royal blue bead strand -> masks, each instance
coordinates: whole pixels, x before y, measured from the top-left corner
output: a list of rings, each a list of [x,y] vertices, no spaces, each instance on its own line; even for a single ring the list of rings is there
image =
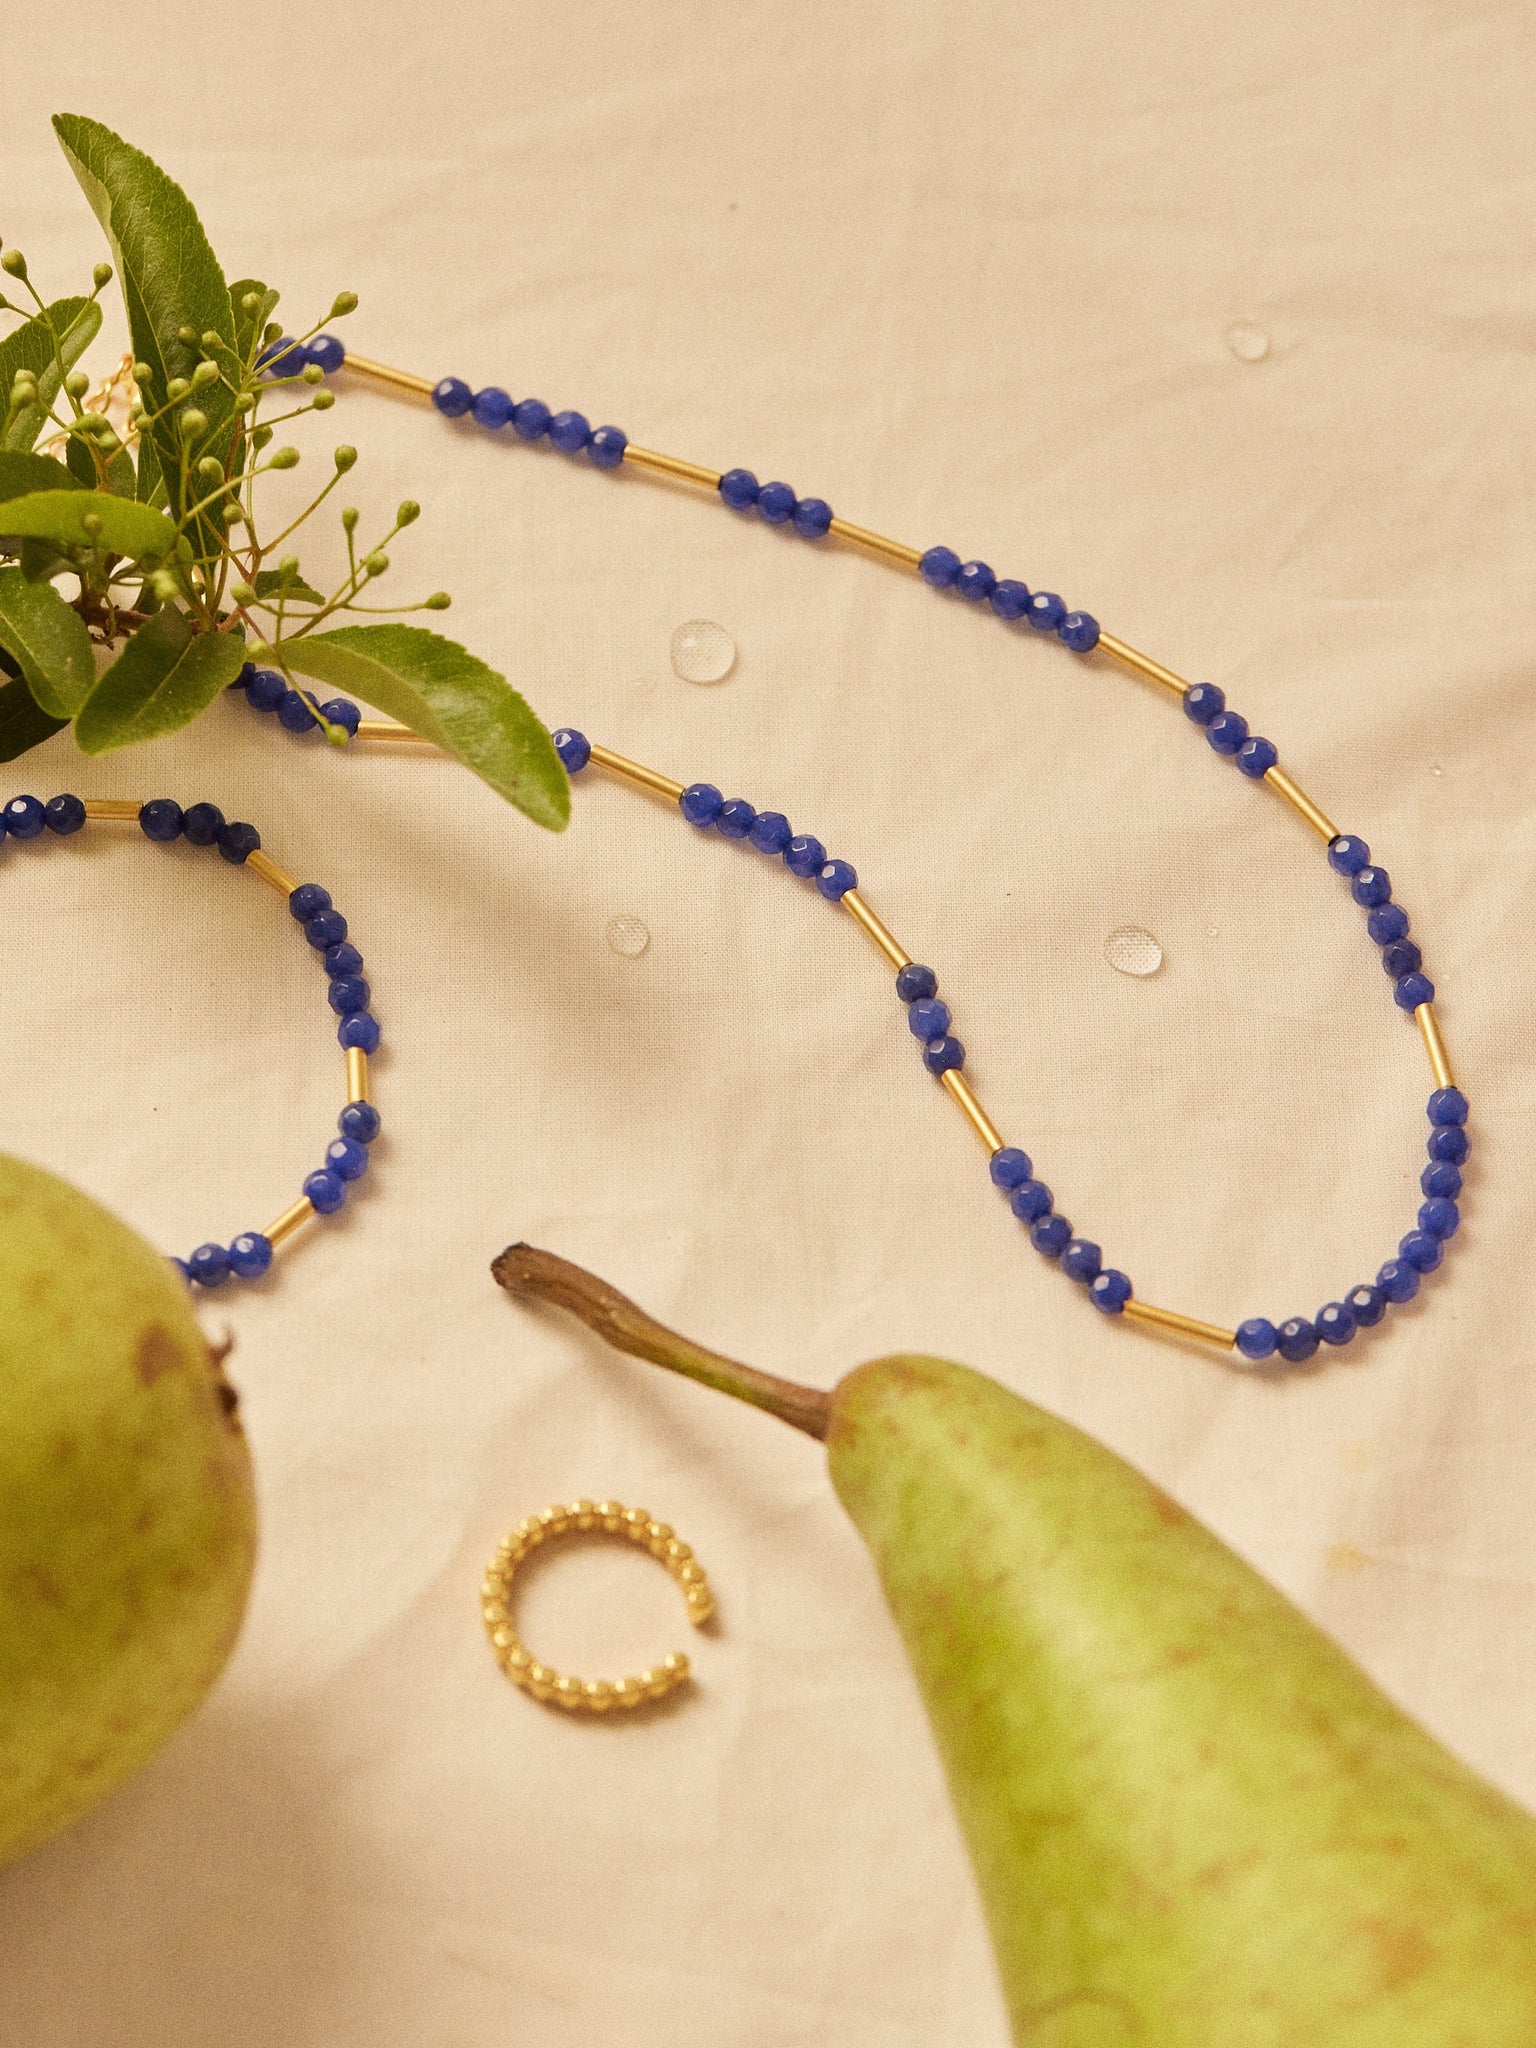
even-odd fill
[[[241,1232],[229,1245],[205,1242],[186,1259],[172,1260],[190,1284],[207,1289],[260,1278],[270,1269],[275,1251],[313,1215],[339,1209],[350,1185],[367,1171],[368,1150],[382,1127],[370,1094],[368,1056],[379,1044],[379,1027],[368,1007],[370,988],[362,973],[362,956],[347,937],[347,924],[322,886],[298,883],[262,850],[260,834],[248,823],[227,820],[219,806],[204,802],[184,808],[174,799],[83,799],[66,793],[43,803],[31,795],[14,798],[0,808],[0,843],[71,836],[91,822],[134,823],[149,842],[168,846],[180,840],[215,852],[230,865],[242,866],[282,896],[326,970],[330,1005],[340,1019],[337,1035],[345,1054],[348,1096],[321,1168],[306,1179],[302,1196],[262,1231]]]

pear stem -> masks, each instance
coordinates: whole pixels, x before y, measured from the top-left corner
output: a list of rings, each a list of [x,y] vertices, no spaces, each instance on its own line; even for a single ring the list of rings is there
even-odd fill
[[[601,1278],[562,1258],[520,1242],[509,1247],[491,1263],[496,1281],[520,1302],[549,1302],[572,1313],[613,1348],[659,1365],[760,1408],[821,1441],[827,1437],[830,1408],[829,1393],[775,1376],[713,1352],[664,1327]]]

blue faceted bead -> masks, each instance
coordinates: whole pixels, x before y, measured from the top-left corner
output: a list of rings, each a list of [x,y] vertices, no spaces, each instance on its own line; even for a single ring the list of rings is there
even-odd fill
[[[1102,1249],[1090,1240],[1072,1239],[1061,1253],[1061,1268],[1071,1277],[1085,1284],[1094,1280],[1102,1269]]]
[[[1119,1314],[1132,1294],[1132,1285],[1127,1275],[1117,1269],[1104,1269],[1095,1276],[1089,1287],[1089,1297],[1095,1307],[1106,1314]],[[1063,1265],[1067,1255],[1063,1254]]]
[[[723,801],[715,822],[720,834],[729,839],[743,839],[748,835],[757,815],[755,806],[746,800],[737,798]]]
[[[352,1182],[363,1176],[369,1165],[369,1155],[365,1145],[341,1135],[327,1147],[325,1158],[326,1169],[345,1181]]]
[[[310,339],[305,351],[309,361],[320,368],[324,375],[333,374],[341,368],[345,360],[345,347],[339,337],[327,334],[322,334]]]
[[[1409,929],[1408,913],[1399,905],[1388,900],[1371,909],[1367,918],[1367,932],[1372,941],[1383,947],[1405,939]]]
[[[510,423],[515,403],[508,392],[498,387],[487,387],[476,394],[471,404],[471,413],[477,424],[496,431],[504,428]]]
[[[360,708],[350,700],[343,698],[335,698],[320,705],[321,716],[331,725],[339,727],[351,738],[355,737],[361,722]]]
[[[593,430],[588,445],[588,453],[593,464],[601,469],[612,469],[621,465],[627,445],[627,437],[621,429],[612,425],[603,425]]]
[[[1068,613],[1057,630],[1058,638],[1072,651],[1082,653],[1090,651],[1097,645],[1100,635],[1099,623],[1089,614],[1079,611],[1073,611]]]
[[[190,1269],[190,1277],[201,1286],[211,1288],[222,1285],[230,1276],[230,1261],[228,1251],[224,1246],[211,1242],[198,1247],[191,1255],[187,1263]]]
[[[1262,737],[1251,737],[1239,747],[1236,757],[1236,764],[1241,772],[1252,779],[1260,779],[1277,763],[1278,753],[1272,742]]]
[[[336,1173],[323,1169],[308,1175],[303,1183],[302,1192],[308,1198],[316,1212],[323,1215],[333,1213],[341,1208],[346,1198],[346,1184]]]
[[[1185,715],[1199,726],[1207,726],[1225,710],[1225,693],[1217,686],[1206,683],[1191,685],[1184,691],[1182,702]]]
[[[181,835],[183,823],[182,807],[172,799],[162,798],[150,800],[141,805],[138,822],[141,830],[147,838],[155,842],[166,843],[173,841]]]
[[[773,481],[762,485],[758,496],[757,508],[761,517],[771,525],[784,525],[792,519],[797,503],[796,495],[790,486],[780,481]]]
[[[1420,1179],[1421,1190],[1426,1197],[1433,1199],[1452,1199],[1460,1193],[1463,1185],[1463,1176],[1459,1165],[1449,1160],[1435,1160],[1423,1170]]]
[[[927,583],[936,588],[948,588],[953,586],[961,566],[960,559],[952,549],[944,546],[936,546],[926,551],[919,561],[919,573]]]
[[[908,1011],[908,1023],[913,1035],[925,1043],[933,1037],[941,1036],[949,1030],[952,1020],[950,1007],[937,996],[913,1000]]]
[[[759,495],[760,487],[754,474],[750,470],[738,467],[727,471],[721,477],[717,486],[720,497],[731,508],[740,511],[748,511],[755,507]]]
[[[187,808],[183,815],[183,834],[189,843],[198,847],[208,847],[215,844],[226,823],[223,812],[213,803],[201,802]]]
[[[363,1145],[371,1144],[381,1129],[381,1119],[377,1109],[371,1102],[353,1101],[345,1105],[338,1118],[338,1129],[341,1135]]]
[[[1369,910],[1390,900],[1391,891],[1390,878],[1385,870],[1374,866],[1364,866],[1355,873],[1351,883],[1351,893],[1357,903]]]
[[[1332,1302],[1325,1305],[1314,1318],[1314,1327],[1320,1340],[1335,1347],[1347,1344],[1356,1335],[1356,1319],[1348,1305],[1340,1302]]]
[[[817,889],[828,901],[839,902],[843,896],[857,887],[857,873],[851,863],[841,859],[832,859],[826,863],[815,878]]]
[[[1422,954],[1417,944],[1410,939],[1400,939],[1384,947],[1382,953],[1382,963],[1386,972],[1394,981],[1409,973],[1416,972],[1422,964]],[[1390,908],[1395,906],[1380,906],[1379,908]]]
[[[316,951],[325,952],[347,938],[348,924],[344,915],[334,908],[327,908],[317,912],[305,922],[305,935],[308,942]]]
[[[440,380],[431,393],[431,400],[435,407],[447,417],[461,417],[470,410],[474,396],[470,386],[462,378],[448,377]]]
[[[796,835],[790,839],[783,855],[785,866],[795,875],[807,879],[819,874],[827,859],[826,851],[821,841],[813,835]]]
[[[4,828],[14,838],[25,841],[36,838],[43,832],[45,825],[45,809],[41,801],[32,795],[22,795],[11,800],[4,806],[3,816]]]
[[[1067,610],[1063,600],[1054,593],[1036,590],[1031,596],[1025,615],[1033,628],[1040,632],[1056,633],[1065,621]]]
[[[809,539],[821,538],[828,532],[833,515],[830,505],[818,497],[800,498],[793,515],[793,524],[798,534]]]
[[[774,811],[758,812],[747,836],[756,850],[770,856],[782,855],[793,836],[791,824],[784,814]]]
[[[697,783],[685,789],[679,799],[680,810],[688,822],[702,828],[712,825],[719,816],[724,803],[723,795],[716,786],[705,783]]]
[[[996,576],[988,564],[978,560],[964,563],[957,572],[954,582],[954,587],[961,598],[971,602],[981,602],[989,597],[996,584]]]
[[[527,441],[536,441],[549,429],[552,415],[549,407],[536,398],[528,398],[515,405],[512,415],[512,425],[517,435]]]
[[[1447,1240],[1456,1234],[1460,1223],[1460,1211],[1455,1201],[1444,1198],[1433,1198],[1422,1203],[1418,1212],[1418,1227],[1437,1239]]]
[[[1436,1270],[1443,1260],[1444,1248],[1440,1239],[1426,1231],[1419,1230],[1406,1234],[1399,1242],[1399,1257],[1420,1274],[1426,1274]]]
[[[1410,1264],[1400,1259],[1387,1261],[1379,1270],[1376,1284],[1389,1302],[1400,1305],[1414,1298],[1420,1288],[1420,1275]]]
[[[83,801],[74,794],[60,794],[49,800],[44,808],[45,824],[50,831],[60,836],[68,836],[80,830],[86,822],[86,813]]]
[[[295,888],[288,897],[288,905],[291,915],[296,921],[306,924],[315,916],[332,908],[332,898],[329,891],[319,884],[304,883]]]
[[[288,689],[277,706],[277,717],[280,724],[288,731],[298,735],[317,728],[313,710],[303,694],[296,690]]]
[[[590,440],[591,431],[589,423],[583,414],[575,410],[564,410],[551,417],[547,431],[550,442],[560,453],[575,454],[582,452]]]
[[[552,733],[552,741],[558,756],[568,773],[575,774],[586,766],[590,758],[591,746],[585,735],[575,729],[561,728]]]
[[[233,865],[241,865],[262,846],[258,829],[247,822],[231,821],[223,829],[218,838],[218,850],[221,858]]]
[[[925,1045],[922,1056],[928,1071],[937,1077],[947,1071],[958,1071],[963,1067],[965,1056],[963,1044],[955,1037],[946,1035],[933,1038]]]
[[[1313,1324],[1308,1319],[1296,1317],[1283,1322],[1277,1332],[1277,1348],[1282,1358],[1291,1363],[1303,1362],[1313,1356],[1318,1346],[1318,1334]]]
[[[1231,756],[1237,753],[1248,737],[1248,722],[1242,715],[1231,711],[1224,711],[1213,718],[1206,728],[1206,735],[1210,746],[1222,756]]]
[[[1335,835],[1328,845],[1328,860],[1335,871],[1352,879],[1370,864],[1370,849],[1366,842],[1354,835]]]
[[[273,1255],[273,1245],[263,1233],[249,1231],[234,1238],[228,1249],[230,1270],[240,1279],[249,1280],[258,1278],[270,1268]]]
[[[1464,1163],[1470,1150],[1469,1138],[1464,1127],[1457,1125],[1443,1125],[1432,1128],[1427,1144],[1427,1150],[1431,1160],[1444,1161],[1458,1165]]]
[[[1421,972],[1416,971],[1399,977],[1394,986],[1393,994],[1395,1003],[1406,1012],[1411,1013],[1423,1005],[1432,1001],[1434,996],[1434,983]]]
[[[370,985],[364,977],[356,975],[336,977],[328,985],[328,1003],[337,1016],[348,1016],[366,1010],[371,994]]]
[[[1072,1228],[1070,1222],[1064,1217],[1052,1214],[1043,1217],[1032,1226],[1030,1232],[1031,1243],[1043,1255],[1052,1259],[1059,1258],[1072,1238]]]
[[[990,1177],[995,1185],[1007,1191],[1016,1189],[1032,1176],[1032,1163],[1028,1155],[1018,1147],[1003,1147],[992,1154],[989,1166]]]
[[[896,979],[896,990],[899,998],[906,1003],[933,997],[937,992],[937,976],[931,968],[916,962],[910,962],[899,970]]]
[[[1253,1361],[1262,1360],[1274,1354],[1278,1341],[1278,1333],[1273,1323],[1264,1318],[1252,1318],[1243,1322],[1236,1331],[1235,1340],[1236,1348],[1246,1358]]]
[[[1026,1178],[1015,1187],[1010,1197],[1010,1207],[1015,1217],[1023,1223],[1032,1224],[1052,1213],[1053,1195],[1047,1185],[1033,1178]]]
[[[1004,578],[997,581],[988,596],[988,601],[994,613],[1000,618],[1010,622],[1019,620],[1027,610],[1031,595],[1027,585],[1018,579]]]
[[[1357,1328],[1371,1327],[1380,1322],[1386,1310],[1386,1297],[1381,1288],[1371,1284],[1363,1284],[1352,1289],[1346,1299],[1346,1305],[1352,1313]]]
[[[1465,1124],[1468,1114],[1468,1100],[1459,1088],[1448,1087],[1435,1090],[1428,1100],[1427,1112],[1430,1123],[1436,1126],[1453,1126]]]
[[[350,1014],[342,1019],[337,1032],[338,1043],[345,1049],[357,1049],[371,1055],[376,1051],[382,1037],[378,1021],[368,1012]]]
[[[329,978],[359,973],[363,967],[363,957],[357,947],[349,941],[341,940],[325,948],[323,956],[325,970]]]
[[[268,376],[278,378],[296,377],[306,365],[307,357],[304,347],[291,336],[281,335],[258,357],[258,367]]]
[[[255,668],[245,686],[247,701],[257,712],[270,713],[276,710],[289,688],[287,680],[279,671],[268,668]]]

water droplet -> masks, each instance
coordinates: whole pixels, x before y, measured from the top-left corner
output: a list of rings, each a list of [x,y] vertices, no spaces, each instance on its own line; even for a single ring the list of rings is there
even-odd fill
[[[605,928],[605,937],[610,950],[624,958],[638,958],[647,950],[651,939],[650,930],[640,918],[629,913],[621,913],[611,918]]]
[[[672,665],[677,675],[684,680],[701,684],[713,684],[722,680],[730,673],[736,658],[736,645],[724,628],[712,621],[692,620],[680,625],[671,636],[670,650]]]
[[[1130,976],[1141,978],[1152,976],[1160,970],[1164,959],[1163,949],[1154,935],[1140,927],[1126,926],[1117,928],[1109,934],[1104,943],[1104,956],[1108,964],[1117,971]]]
[[[1431,766],[1429,771],[1431,775],[1437,778],[1443,778],[1445,771],[1441,765],[1435,764]]]
[[[1229,350],[1239,361],[1256,364],[1266,358],[1271,346],[1270,337],[1266,331],[1253,322],[1240,320],[1229,324],[1224,333],[1224,340]]]

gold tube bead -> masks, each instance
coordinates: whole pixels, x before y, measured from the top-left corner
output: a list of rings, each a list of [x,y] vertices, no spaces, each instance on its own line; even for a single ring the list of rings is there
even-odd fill
[[[138,800],[98,799],[85,799],[84,806],[87,819],[137,821],[142,806]]]
[[[1236,1344],[1236,1331],[1218,1326],[1214,1326],[1176,1312],[1160,1308],[1139,1300],[1133,1296],[1124,1303],[1121,1313],[1128,1319],[1230,1350]]]
[[[1186,681],[1168,668],[1101,629],[1097,646],[1123,665],[1181,698],[1188,687]]]
[[[710,489],[717,488],[722,474],[707,467],[672,456],[627,443],[621,460],[626,464]]]
[[[358,356],[347,350],[342,368],[356,375],[430,400],[434,386],[432,381],[408,372]]]
[[[312,1203],[306,1195],[296,1201],[267,1227],[263,1233],[275,1249],[298,1230],[315,1212]]]
[[[943,1086],[957,1104],[990,1155],[1003,1148],[1003,1140],[984,1112],[969,1084],[961,1073],[954,1069],[947,1069],[940,1077]]]
[[[879,949],[898,971],[910,963],[910,958],[890,931],[869,907],[856,889],[846,890],[840,900],[844,909],[857,921]]]
[[[590,759],[592,763],[637,785],[676,802],[683,794],[684,784],[635,762],[609,749],[593,743],[590,750]]]
[[[828,534],[874,554],[898,566],[916,570],[922,558],[922,551],[854,524],[840,517],[833,517],[828,528]]]
[[[354,735],[355,739],[366,740],[415,743],[428,746],[436,744],[408,726],[387,720],[361,720]]]
[[[1426,1048],[1437,1087],[1452,1088],[1457,1085],[1449,1058],[1432,1005],[1427,1002],[1415,1008],[1414,1015]]]
[[[244,864],[248,870],[285,898],[289,897],[298,886],[297,882],[261,850],[257,849],[248,855]]]
[[[1327,843],[1338,836],[1337,828],[1284,771],[1277,766],[1266,771],[1264,780],[1271,785]]]
[[[362,1048],[353,1046],[346,1049],[346,1061],[348,1102],[370,1103],[369,1084],[368,1055]]]

